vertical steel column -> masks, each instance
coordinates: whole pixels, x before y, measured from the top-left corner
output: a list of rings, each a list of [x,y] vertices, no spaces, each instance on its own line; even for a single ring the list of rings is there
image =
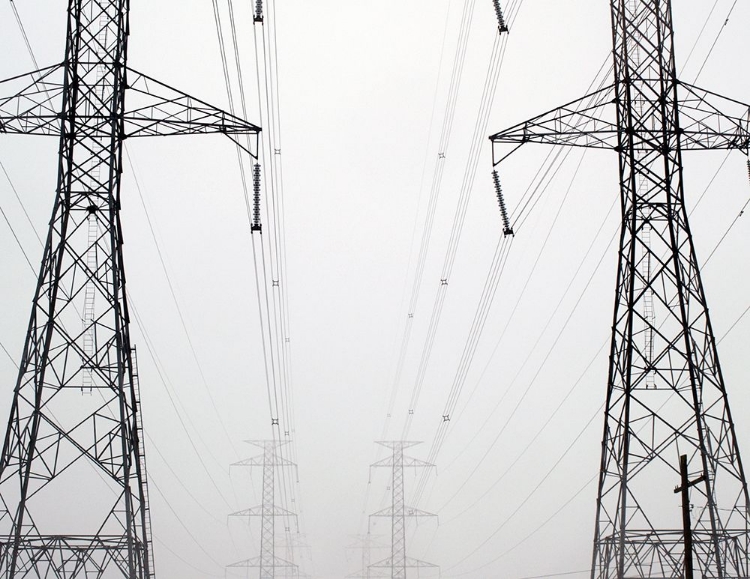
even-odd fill
[[[396,444],[392,448],[393,469],[392,474],[392,542],[391,548],[392,566],[392,579],[406,579],[406,561],[405,556],[406,552],[405,539],[404,466],[404,446]]]
[[[275,451],[276,446],[273,441],[266,441],[263,457],[263,488],[262,505],[260,570],[259,575],[260,579],[273,579],[275,566],[274,540],[275,522],[274,501],[276,456]]]

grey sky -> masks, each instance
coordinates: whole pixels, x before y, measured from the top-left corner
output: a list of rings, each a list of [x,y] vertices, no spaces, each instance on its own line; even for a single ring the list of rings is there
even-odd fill
[[[359,553],[344,551],[351,535],[367,528],[365,514],[383,508],[388,472],[374,472],[368,493],[368,473],[385,420],[434,167],[463,0],[299,1],[276,2],[292,353],[301,525],[311,549],[297,552],[305,571],[316,577],[341,577],[358,570]],[[516,237],[436,469],[419,507],[439,514],[439,520],[409,527],[409,555],[441,565],[443,577],[517,577],[585,570],[590,563],[596,488],[588,483],[598,470],[608,342],[615,278],[615,247],[608,245],[618,228],[616,158],[612,152],[571,153]],[[229,469],[229,464],[258,452],[241,440],[267,438],[270,432],[249,236],[233,143],[217,136],[130,141],[123,185],[123,219],[128,290],[160,362],[160,375],[139,327],[132,329],[138,349],[150,478],[157,571],[161,577],[224,577],[224,565],[258,554],[259,521],[227,520],[227,513],[259,503],[261,473]],[[610,25],[607,1],[524,0],[510,34],[487,134],[582,95],[603,63],[609,64]],[[486,135],[440,324],[409,438],[426,442],[409,453],[425,459],[440,419],[502,227],[491,184],[489,148]],[[496,28],[491,1],[478,0],[476,6],[430,247],[410,344],[388,437],[400,437],[447,245]],[[210,1],[132,2],[130,66],[217,105],[227,104]],[[692,218],[698,258],[703,264],[750,195],[744,157],[719,153],[685,155],[688,205],[693,207],[723,163]],[[5,221],[0,222],[4,275],[0,277],[1,341],[15,359],[20,356],[41,250],[4,174],[0,174],[0,203],[35,269],[30,269]],[[692,82],[723,25],[724,29],[696,84],[746,102],[750,87],[742,56],[750,6],[738,2],[725,25],[733,0],[720,0],[682,75]],[[716,335],[721,338],[750,304],[750,273],[746,256],[748,216],[739,219],[702,271]],[[52,207],[57,140],[1,136],[0,158],[42,239]],[[750,321],[745,317],[718,346],[742,449],[750,453],[747,339]],[[64,6],[47,0],[15,3],[41,66],[63,59]],[[0,3],[0,78],[33,68],[8,2]],[[525,147],[501,166],[501,178],[511,212],[549,150]],[[714,2],[687,0],[674,5],[678,68],[685,62]],[[172,301],[136,185],[136,177],[199,359],[233,449],[212,408]],[[257,102],[249,4],[236,7],[247,93]],[[0,352],[0,417],[6,417],[16,373],[12,362]],[[167,393],[172,393],[204,463],[229,505],[225,504],[190,445]],[[507,475],[495,483],[548,419],[547,427]],[[420,479],[407,473],[407,498]],[[372,533],[389,532],[381,520]],[[666,497],[677,481],[664,481]],[[540,526],[569,500],[558,516]],[[539,489],[514,513],[540,481]]]

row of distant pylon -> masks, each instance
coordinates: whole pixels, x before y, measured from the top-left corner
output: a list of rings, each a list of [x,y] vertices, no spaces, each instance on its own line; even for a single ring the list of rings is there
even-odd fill
[[[382,577],[405,578],[408,568],[436,568],[436,565],[407,556],[406,551],[406,519],[411,518],[436,517],[435,514],[405,505],[404,468],[432,468],[433,464],[405,455],[404,450],[421,443],[413,441],[381,441],[377,443],[391,450],[389,455],[371,465],[371,468],[389,468],[391,472],[391,504],[369,516],[390,519],[391,525],[391,544],[382,546],[390,549],[390,556],[374,563],[370,562],[371,549],[376,546],[373,535],[369,532],[361,537],[357,547],[362,549],[362,569],[348,577],[375,578]],[[230,514],[236,517],[261,517],[260,555],[229,565],[230,568],[258,568],[260,579],[271,579],[281,577],[304,577],[294,559],[294,548],[304,545],[286,543],[286,558],[277,556],[276,519],[282,517],[297,522],[297,514],[276,504],[276,469],[296,468],[296,464],[283,457],[278,450],[289,441],[271,440],[249,440],[245,441],[262,449],[262,454],[233,464],[233,466],[262,468],[263,480],[262,504]],[[283,531],[287,533],[291,530],[286,524]]]

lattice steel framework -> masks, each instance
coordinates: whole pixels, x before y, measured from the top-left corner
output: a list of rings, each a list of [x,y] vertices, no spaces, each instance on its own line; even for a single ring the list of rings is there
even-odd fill
[[[695,568],[703,578],[747,578],[750,537],[747,484],[738,448],[684,201],[682,151],[692,149],[748,149],[750,106],[679,81],[676,76],[671,2],[667,0],[610,0],[615,78],[612,85],[492,136],[494,165],[502,161],[500,145],[532,142],[612,149],[618,152],[622,219],[615,304],[591,578],[682,577],[685,560],[681,514],[672,497],[672,486],[680,481],[680,454],[687,454],[691,478],[703,475],[706,479],[692,489],[692,527]]]
[[[281,568],[284,577],[288,576],[299,577],[298,565],[275,555],[275,522],[277,517],[296,520],[296,514],[275,504],[275,473],[277,468],[297,467],[294,463],[282,457],[276,450],[290,441],[267,440],[247,441],[247,442],[264,450],[262,455],[234,463],[233,466],[256,467],[261,467],[263,475],[263,489],[261,505],[233,513],[229,516],[252,517],[261,517],[261,547],[260,556],[235,563],[229,567],[259,567],[259,579],[273,579],[280,576],[276,570]]]
[[[1,133],[59,136],[59,157],[56,196],[0,461],[0,578],[105,579],[120,577],[147,579],[154,576],[139,394],[134,352],[131,345],[123,263],[120,199],[123,141],[128,137],[206,133],[249,134],[245,149],[257,150],[258,127],[127,68],[129,0],[69,0],[65,56],[63,63],[0,82],[0,119]],[[137,107],[125,108],[126,93],[133,97]]]
[[[371,468],[385,467],[392,469],[392,500],[391,505],[369,516],[374,517],[385,517],[391,519],[391,556],[368,566],[364,571],[373,577],[382,577],[384,572],[393,579],[407,579],[407,568],[435,568],[436,565],[406,556],[406,519],[412,517],[435,517],[436,515],[405,505],[404,468],[429,468],[435,465],[421,460],[406,456],[403,450],[421,443],[412,441],[378,441],[379,444],[391,450],[391,455],[371,465]]]
[[[373,549],[383,549],[387,546],[381,543],[377,540],[382,536],[369,533],[358,535],[353,535],[355,542],[349,545],[347,549],[355,550],[359,551],[361,556],[360,563],[360,570],[354,573],[347,575],[348,578],[354,578],[373,579],[379,575],[374,574],[371,568],[371,557]]]

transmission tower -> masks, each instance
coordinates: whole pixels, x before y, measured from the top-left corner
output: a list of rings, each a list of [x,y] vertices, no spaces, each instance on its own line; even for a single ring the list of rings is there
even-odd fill
[[[406,556],[406,519],[414,517],[433,517],[437,515],[405,505],[404,488],[404,468],[427,468],[435,466],[427,462],[404,455],[404,450],[421,443],[410,441],[380,441],[376,443],[391,450],[391,455],[371,465],[371,468],[386,467],[392,469],[392,501],[390,506],[370,515],[372,517],[385,517],[391,519],[391,556],[370,565],[364,571],[369,577],[382,577],[382,571],[390,571],[384,576],[389,576],[393,579],[407,579],[406,568],[435,568],[435,565]]]
[[[347,575],[347,577],[354,578],[364,578],[369,579],[378,576],[370,569],[372,549],[383,549],[387,546],[378,541],[381,537],[380,535],[373,535],[369,532],[364,534],[352,535],[355,541],[346,548],[349,550],[354,550],[359,551],[361,555],[360,566],[360,570],[352,574]]]
[[[69,0],[64,62],[0,82],[0,116],[1,133],[56,136],[60,139],[56,195],[0,461],[0,577],[149,579],[154,576],[144,453],[135,352],[131,344],[123,262],[120,202],[123,144],[125,138],[205,133],[246,134],[256,151],[258,127],[133,70],[127,67],[129,0]],[[136,107],[125,108],[126,94]]]
[[[284,558],[288,561],[299,561],[306,558],[311,560],[311,547],[306,541],[306,536],[298,531],[292,531],[290,527],[285,527],[285,532],[281,540],[276,542],[276,552],[283,548]],[[285,568],[286,574],[281,576],[299,579],[305,579],[311,577],[308,573],[303,573],[300,569],[301,565],[297,564],[295,567]]]
[[[499,145],[531,142],[608,149],[618,151],[622,221],[592,566],[592,578],[657,577],[686,577],[693,563],[701,578],[729,578],[748,577],[750,525],[748,492],[685,208],[682,152],[688,150],[749,149],[748,106],[676,79],[671,1],[667,0],[610,0],[613,41],[614,84],[492,136],[494,165],[502,161]],[[690,479],[692,511],[684,530],[681,511],[674,506],[671,484]],[[692,549],[685,549],[687,535],[692,535]],[[681,455],[687,455],[682,475]]]
[[[284,552],[284,558],[288,561],[300,561],[306,558],[311,559],[311,547],[306,541],[306,536],[297,530],[292,530],[289,526],[285,526],[283,536],[279,538],[277,533],[277,540],[275,543],[276,552]],[[283,568],[284,574],[276,576],[298,579],[304,579],[311,576],[303,572],[299,569],[303,566],[295,563],[295,567]]]
[[[254,517],[261,517],[261,551],[259,556],[232,564],[228,567],[259,567],[259,579],[272,579],[283,576],[298,577],[298,566],[292,562],[276,556],[275,551],[275,521],[277,517],[284,517],[287,521],[292,518],[296,519],[296,514],[275,504],[275,476],[276,468],[295,467],[294,463],[281,456],[276,450],[290,441],[256,440],[247,443],[263,449],[263,454],[258,456],[235,463],[231,466],[262,467],[263,479],[262,505],[234,513],[229,516]],[[282,569],[282,575],[277,574],[276,569]]]

